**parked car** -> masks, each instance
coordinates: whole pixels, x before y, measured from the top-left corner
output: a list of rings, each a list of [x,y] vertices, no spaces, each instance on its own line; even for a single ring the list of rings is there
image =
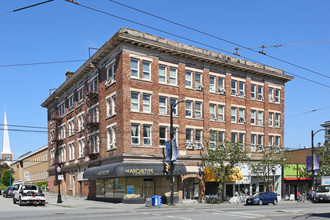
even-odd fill
[[[13,195],[13,191],[16,190],[17,190],[17,186],[13,186],[11,187],[7,187],[3,192],[3,197],[8,198],[8,197],[12,197]]]
[[[272,204],[277,205],[278,201],[277,200],[277,195],[273,192],[259,192],[261,193],[257,193],[252,196],[247,198],[246,201],[246,205],[251,205],[255,204],[260,205],[272,203]]]
[[[24,204],[45,205],[46,204],[46,200],[45,196],[42,192],[42,190],[37,186],[33,184],[24,184],[19,186],[19,189],[14,191],[13,200],[13,204],[16,204],[17,201],[19,205],[20,206]]]

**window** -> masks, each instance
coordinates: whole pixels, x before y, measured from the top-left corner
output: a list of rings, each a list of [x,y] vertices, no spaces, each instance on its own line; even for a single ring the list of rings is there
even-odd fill
[[[186,129],[186,148],[188,149],[192,149],[193,147],[193,129]]]
[[[216,105],[214,104],[210,104],[210,110],[209,108],[210,114],[210,120],[216,120]]]
[[[59,156],[60,154],[60,162],[65,162],[66,160],[66,151],[65,146],[60,147],[60,148],[59,152],[60,150]]]
[[[255,84],[251,84],[251,99],[256,99],[256,85]]]
[[[90,147],[89,149],[91,153],[98,153],[99,151],[99,134],[97,133],[95,133],[89,136],[89,147]]]
[[[75,154],[74,156],[75,152],[74,147],[74,143],[69,143],[69,160],[71,160],[75,159]]]
[[[215,92],[216,85],[215,84],[216,80],[215,82],[216,78],[215,76],[210,76],[209,89],[210,92]]]
[[[88,117],[88,122],[94,123],[98,123],[99,121],[99,110],[98,106],[96,106],[94,107],[90,109],[89,108]]]
[[[132,58],[131,59],[131,77],[133,77],[138,78],[139,76],[139,60]]]
[[[64,124],[58,127],[58,139],[60,140],[65,139],[66,135],[65,132],[66,134],[65,129],[65,124]]]
[[[84,156],[85,146],[85,139],[83,138],[78,140],[79,152],[79,157],[83,157]]]
[[[150,80],[151,79],[150,64],[152,63],[145,61],[143,61],[142,66],[143,66],[143,70],[142,77],[144,79]]]
[[[231,143],[237,143],[237,133],[236,132],[232,132],[231,135]]]
[[[257,139],[258,137],[258,152],[263,152],[263,135],[258,135]]]
[[[96,77],[92,79],[88,84],[88,91],[91,93],[97,93],[99,88],[98,87],[98,77]]]
[[[112,126],[112,127],[107,128],[107,148],[108,150],[115,149],[116,147],[116,126]]]
[[[117,96],[113,95],[112,96],[107,98],[106,102],[107,106],[107,117],[111,116],[115,114],[116,114],[116,97]]]
[[[139,125],[137,124],[132,124],[131,127],[131,141],[133,145],[138,145],[140,144],[140,140],[139,136],[140,132],[139,129]]]
[[[245,134],[243,133],[239,133],[239,138],[238,136],[239,139],[238,140],[242,150],[243,148],[244,150],[245,142]]]
[[[195,117],[198,118],[202,118],[202,103],[200,102],[195,102]]]
[[[239,96],[241,97],[245,97],[245,82],[239,82]]]
[[[141,111],[149,113],[151,112],[151,95],[149,94],[143,94],[143,110]]]
[[[256,134],[251,134],[251,152],[255,152],[256,150]]]
[[[192,88],[192,72],[190,71],[186,71],[185,78],[185,84],[186,88]]]
[[[273,148],[274,146],[274,136],[269,136],[269,150],[270,152],[274,150]]]
[[[82,104],[83,102],[84,97],[83,94],[83,88],[81,88],[77,90],[77,97],[78,105]]]
[[[131,92],[131,111],[137,111],[135,112],[139,111],[139,93],[135,92]]]
[[[275,146],[277,151],[281,150],[280,149],[280,138],[282,137],[278,136],[275,136]]]
[[[175,106],[173,110],[173,115],[177,115],[177,107],[176,102],[177,104],[177,99],[173,98],[170,98],[170,106],[172,109],[172,106]]]
[[[58,106],[58,113],[60,117],[63,117],[65,114],[65,102],[64,102]]]
[[[275,127],[278,127],[279,129],[280,125],[280,113],[276,113],[275,116]]]
[[[245,123],[245,109],[243,108],[239,108],[239,123]]]
[[[273,88],[269,88],[269,102],[274,102],[274,89]]]
[[[78,132],[82,131],[83,129],[84,131],[84,113],[81,113],[83,114],[80,114],[76,117],[78,117]]]
[[[112,108],[113,114],[116,114],[116,95],[113,95],[112,98]]]
[[[212,130],[210,130],[210,137],[209,144],[209,148],[214,150],[216,147],[216,131]]]
[[[232,107],[231,110],[231,122],[232,122],[236,123],[237,121],[237,112],[236,114],[237,108],[236,107]]]
[[[224,89],[224,78],[218,77],[218,89],[220,92],[220,89]]]
[[[231,95],[236,96],[237,94],[237,81],[236,80],[232,80],[231,83]]]
[[[107,84],[110,84],[116,81],[116,66],[114,62],[107,68]]]
[[[177,85],[177,69],[174,67],[170,67],[170,79],[169,83],[172,85]]]
[[[197,73],[196,71],[195,76],[195,84],[196,86],[201,85],[202,85],[202,77],[201,73]]]
[[[218,120],[223,121],[225,120],[224,115],[224,106],[222,105],[218,105]]]
[[[159,127],[159,145],[164,147],[165,145],[165,143],[167,139],[167,132],[166,134],[167,128],[165,127],[161,127],[163,126]]]
[[[274,113],[270,112],[269,113],[269,127],[273,127]]]
[[[146,145],[151,145],[151,126],[149,125],[143,125],[143,144]]]
[[[256,110],[251,110],[251,124],[254,125],[256,124]]]
[[[69,96],[68,99],[68,106],[69,110],[73,110],[74,104],[74,94],[73,94]]]
[[[263,91],[263,86],[259,85],[258,86],[258,100],[263,101],[264,100]]]
[[[162,65],[159,65],[159,83],[166,83],[166,79],[167,67]]]
[[[258,125],[261,126],[263,125],[263,112],[262,111],[258,111]]]
[[[167,98],[165,97],[159,97],[159,114],[166,115],[167,113]]]
[[[196,149],[201,149],[203,148],[202,141],[202,130],[197,129],[195,133],[196,147]]]
[[[187,101],[186,104],[186,117],[188,118],[192,118],[192,101]]]
[[[275,103],[280,103],[280,89],[275,89]]]
[[[72,119],[68,121],[68,136],[69,136],[73,135],[75,131],[74,128],[74,119]]]

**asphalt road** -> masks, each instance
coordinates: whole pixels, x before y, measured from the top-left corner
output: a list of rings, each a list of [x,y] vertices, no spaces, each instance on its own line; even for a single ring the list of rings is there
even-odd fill
[[[7,198],[0,197],[0,219],[31,219],[35,220],[42,219],[71,219],[69,220],[78,219],[82,220],[87,219],[99,220],[104,219],[114,219],[118,220],[125,219],[170,219],[189,220],[224,219],[228,220],[241,219],[293,219],[297,220],[308,219],[330,219],[330,203],[314,204],[307,202],[300,203],[294,202],[281,202],[277,205],[249,206],[245,206],[241,204],[221,205],[216,205],[194,204],[182,206],[178,205],[174,207],[164,206],[160,207],[151,207],[137,206],[122,204],[115,207],[112,204],[99,206],[97,202],[84,206],[84,205],[72,207],[52,205],[40,206],[22,206],[14,205],[11,198]]]

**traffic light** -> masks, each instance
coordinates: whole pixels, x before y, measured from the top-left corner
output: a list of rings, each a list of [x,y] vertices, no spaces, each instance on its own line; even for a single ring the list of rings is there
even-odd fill
[[[169,164],[168,163],[164,163],[164,173],[167,173],[165,174],[169,173]]]

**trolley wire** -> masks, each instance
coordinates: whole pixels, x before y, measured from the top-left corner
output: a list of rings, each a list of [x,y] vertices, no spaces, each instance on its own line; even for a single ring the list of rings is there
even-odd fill
[[[0,15],[3,15],[16,12],[26,9],[34,7],[40,5],[54,1],[55,0],[48,0],[43,2],[42,2],[27,6],[20,8],[10,11],[2,13],[0,13]]]

